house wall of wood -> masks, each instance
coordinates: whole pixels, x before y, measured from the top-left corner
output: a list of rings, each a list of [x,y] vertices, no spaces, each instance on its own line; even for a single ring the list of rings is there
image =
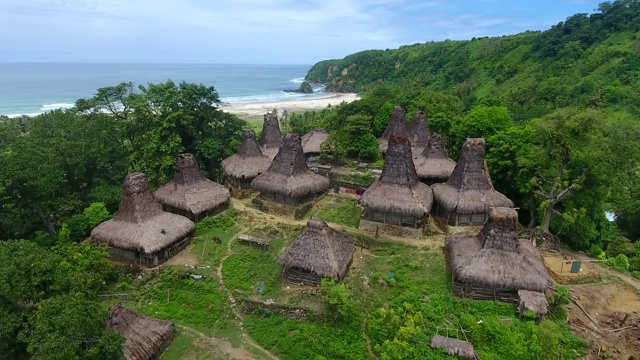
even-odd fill
[[[465,298],[469,298],[477,300],[493,300],[511,303],[518,303],[519,297],[517,290],[513,289],[501,288],[491,286],[484,284],[478,283],[462,282],[454,278],[452,283],[453,291],[456,295]]]
[[[448,211],[438,203],[436,202],[435,206],[433,207],[431,212],[432,216],[442,219],[446,221],[447,225],[454,226],[476,226],[484,224],[488,217],[488,213],[468,214],[460,214],[453,212]]]
[[[309,194],[299,197],[292,197],[283,195],[278,193],[266,192],[261,192],[260,197],[265,200],[287,205],[295,206],[301,204],[309,203],[315,199],[315,194]]]
[[[221,212],[228,208],[229,202],[227,202],[217,207],[201,213],[197,214],[193,214],[192,212],[177,208],[169,205],[163,204],[162,207],[164,211],[172,213],[186,217],[194,222],[197,222],[206,218],[212,216]]]
[[[368,220],[385,224],[389,224],[396,225],[404,227],[417,228],[422,228],[425,221],[425,217],[418,217],[414,215],[409,215],[391,212],[387,212],[371,209],[365,209],[364,218]]]
[[[130,250],[113,247],[109,247],[108,252],[110,257],[116,260],[133,264],[143,267],[154,267],[163,263],[185,248],[189,243],[193,235],[192,233],[189,236],[177,242],[166,248],[160,250],[152,254],[147,254],[134,250]]]
[[[249,189],[251,188],[251,182],[254,178],[244,178],[246,177],[240,178],[234,177],[227,175],[226,178],[226,183],[230,186],[238,190]]]

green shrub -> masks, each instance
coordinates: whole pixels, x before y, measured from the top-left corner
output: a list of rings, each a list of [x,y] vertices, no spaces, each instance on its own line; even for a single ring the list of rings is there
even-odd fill
[[[595,244],[591,246],[587,252],[588,255],[595,258],[602,260],[606,259],[606,255],[600,245],[596,244]]]
[[[632,272],[639,271],[640,271],[640,256],[636,256],[629,259],[629,268],[628,270]]]
[[[623,254],[620,254],[614,258],[610,258],[607,260],[607,264],[614,269],[621,272],[625,272],[629,270],[630,266],[629,260],[628,260],[627,256]]]

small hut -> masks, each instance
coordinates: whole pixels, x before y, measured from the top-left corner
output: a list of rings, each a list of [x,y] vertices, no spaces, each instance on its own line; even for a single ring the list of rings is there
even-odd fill
[[[330,278],[340,281],[346,276],[351,265],[354,252],[356,239],[352,236],[341,233],[331,228],[323,221],[311,219],[307,222],[307,226],[300,233],[289,245],[279,257],[278,262],[284,269],[285,278],[293,282],[317,285],[321,282],[322,278]]]
[[[407,127],[406,116],[405,110],[398,106],[394,106],[394,111],[391,117],[388,125],[383,134],[381,138],[378,138],[379,148],[382,153],[386,153],[387,151],[389,139],[393,136],[403,136],[409,138],[409,132]]]
[[[125,308],[119,304],[110,309],[109,318],[107,322],[107,328],[116,331],[124,337],[125,341],[122,346],[124,356],[126,360],[142,360],[159,359],[163,352],[169,345],[173,339],[173,329],[174,325],[171,321],[162,320],[146,316]]]
[[[243,143],[237,153],[223,160],[221,164],[224,169],[226,176],[226,182],[232,190],[238,190],[250,188],[251,181],[256,177],[267,170],[271,164],[272,159],[262,154],[261,150],[256,140],[256,135],[253,129],[245,130]]]
[[[117,213],[113,219],[105,221],[92,230],[91,236],[96,242],[109,244],[109,252],[112,257],[125,261],[148,267],[155,266],[169,258],[181,250],[187,245],[195,230],[195,224],[187,218],[176,214],[164,212],[151,191],[145,174],[138,172],[127,175],[124,184],[124,194]]]
[[[268,170],[255,178],[251,183],[251,187],[260,192],[260,197],[264,200],[272,201],[287,205],[296,205],[310,202],[320,193],[328,188],[330,184],[328,178],[308,171],[305,156],[303,152],[299,135],[295,134],[288,134]]]
[[[172,181],[158,189],[155,193],[155,197],[162,205],[164,210],[187,217],[193,221],[197,221],[209,215],[211,215],[224,209],[228,206],[230,199],[230,193],[228,189],[223,186],[208,179],[203,176],[193,155],[189,153],[185,153],[177,155],[175,174]]]
[[[422,228],[426,221],[433,202],[433,196],[430,188],[419,181],[412,159],[410,141],[404,136],[394,136],[390,138],[383,169],[379,179],[368,188],[360,198],[360,203],[365,209],[363,216],[365,220],[413,228]]]
[[[418,154],[422,152],[427,145],[430,135],[428,124],[428,120],[426,114],[422,111],[417,111],[410,128],[409,133],[411,137],[410,139],[412,144],[412,150],[414,154]]]
[[[324,129],[320,128],[316,128],[303,135],[301,139],[302,148],[305,155],[313,155],[320,154],[321,150],[321,146],[327,139],[329,135]]]
[[[462,148],[462,154],[451,175],[446,183],[432,185],[436,206],[434,216],[446,220],[447,224],[453,226],[480,225],[484,223],[491,208],[496,207],[514,207],[513,202],[504,195],[494,190],[485,159],[485,140],[481,138],[471,138],[466,140]]]
[[[260,148],[263,154],[271,159],[274,159],[282,143],[282,135],[280,129],[277,113],[273,112],[269,112],[264,115],[263,129],[259,141]]]
[[[529,240],[517,238],[516,226],[518,216],[516,210],[509,208],[493,208],[490,213],[487,221],[478,235],[464,235],[448,236],[445,241],[445,246],[452,275],[454,293],[462,297],[468,297],[476,299],[489,299],[516,303],[521,300],[519,291],[524,290],[537,293],[536,297],[526,293],[524,301],[535,305],[536,310],[546,312],[546,299],[543,294],[547,288],[552,285],[551,279],[535,246]],[[541,299],[545,304],[540,304]]]
[[[449,158],[441,136],[436,133],[430,136],[424,149],[421,153],[414,157],[413,161],[416,169],[417,174],[421,181],[428,185],[436,183],[446,182],[451,175],[457,163]]]

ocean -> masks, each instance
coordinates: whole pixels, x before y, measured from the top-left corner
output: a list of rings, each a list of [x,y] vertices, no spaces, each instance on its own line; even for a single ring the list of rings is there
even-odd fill
[[[78,98],[91,98],[98,88],[117,85],[122,82],[131,82],[135,84],[160,83],[170,79],[177,83],[183,81],[202,84],[215,87],[222,101],[234,104],[251,103],[262,103],[307,98],[311,99],[328,97],[332,94],[323,93],[320,85],[314,85],[314,90],[320,91],[312,94],[287,93],[282,90],[297,89],[311,66],[307,65],[242,65],[220,64],[98,64],[80,63],[76,64],[54,63],[0,63],[0,115],[16,116],[21,115],[34,115],[53,109],[71,107]]]

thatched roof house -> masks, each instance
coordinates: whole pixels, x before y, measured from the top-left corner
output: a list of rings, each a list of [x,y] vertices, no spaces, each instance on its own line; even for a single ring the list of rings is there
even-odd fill
[[[324,129],[320,128],[316,128],[303,135],[301,139],[301,142],[304,154],[319,154],[321,151],[321,146],[327,139],[329,135]]]
[[[414,157],[413,161],[415,166],[418,177],[425,183],[430,185],[436,183],[447,181],[451,175],[457,163],[450,158],[449,158],[441,136],[435,133],[429,137],[429,138],[424,149],[421,153]]]
[[[154,266],[170,257],[185,246],[195,230],[195,224],[186,217],[170,213],[164,212],[151,191],[145,174],[137,172],[127,175],[124,184],[124,194],[115,217],[100,224],[92,230],[91,237],[97,242],[107,243],[111,248],[109,251],[112,256],[144,266]]]
[[[274,159],[268,170],[255,178],[251,184],[252,188],[261,192],[261,197],[264,199],[294,205],[303,202],[307,202],[313,199],[315,195],[329,188],[329,178],[308,171],[305,156],[302,149],[300,137],[296,134],[288,134],[285,138],[280,150]]]
[[[323,221],[311,219],[297,237],[291,242],[278,259],[278,263],[286,269],[286,278],[294,282],[302,282],[312,284],[319,284],[322,278],[331,278],[341,281],[347,274],[350,267],[355,249],[354,247],[356,240],[353,236],[341,233],[331,228]]]
[[[237,153],[223,160],[221,164],[224,169],[227,179],[231,186],[237,188],[241,189],[250,187],[251,180],[267,170],[271,164],[272,159],[262,154],[261,150],[256,140],[256,135],[253,129],[245,130],[243,142]]]
[[[223,186],[208,179],[202,175],[194,155],[189,153],[185,153],[177,155],[175,174],[172,181],[158,189],[155,193],[155,197],[163,206],[164,210],[182,215],[196,221],[206,216],[214,213],[227,206],[230,200],[230,193],[228,189]]]
[[[426,114],[422,111],[417,111],[409,130],[410,138],[412,146],[414,153],[420,153],[427,145],[430,135],[428,124],[428,120]]]
[[[107,328],[116,331],[124,337],[125,341],[122,347],[125,359],[130,360],[142,360],[159,359],[162,354],[171,342],[173,338],[173,330],[174,324],[169,321],[154,318],[143,315],[125,308],[118,304],[110,310],[109,319],[107,323]]]
[[[417,228],[421,228],[426,217],[431,209],[433,198],[431,189],[419,181],[412,159],[410,143],[406,136],[392,136],[389,141],[389,147],[386,155],[383,169],[379,179],[366,190],[359,200],[361,205],[365,208],[365,218],[373,221]]]
[[[398,106],[394,106],[394,111],[390,119],[389,123],[382,136],[378,140],[379,148],[382,153],[386,153],[388,147],[388,143],[389,139],[393,136],[403,136],[409,138],[409,132],[407,127],[406,116],[405,110]]]
[[[264,116],[263,128],[259,142],[260,147],[263,154],[271,159],[275,157],[282,143],[282,135],[280,129],[277,113],[268,112]]]
[[[542,293],[552,284],[551,280],[540,255],[535,247],[530,241],[518,238],[516,227],[518,216],[516,210],[509,208],[493,208],[489,214],[489,218],[478,235],[473,236],[469,235],[448,236],[445,241],[445,245],[452,274],[455,292],[460,296],[481,299],[494,299],[503,301],[514,302],[518,301],[518,290],[525,290]]]
[[[485,140],[481,138],[471,138],[466,140],[462,148],[462,153],[460,158],[447,182],[442,184],[436,184],[432,186],[436,204],[436,216],[445,219],[449,225],[479,225],[484,223],[491,208],[496,207],[514,207],[513,202],[504,195],[494,190],[485,159]]]

